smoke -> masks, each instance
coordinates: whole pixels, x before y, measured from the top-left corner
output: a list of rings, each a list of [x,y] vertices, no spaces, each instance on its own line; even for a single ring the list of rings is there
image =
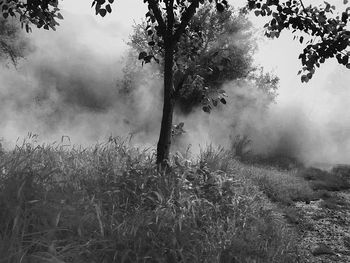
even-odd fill
[[[210,115],[204,114],[199,110],[191,115],[178,117],[178,121],[185,121],[184,129],[188,132],[179,145],[185,145],[190,143],[195,153],[199,148],[211,143],[215,145],[227,148],[231,147],[237,135],[246,135],[251,141],[249,149],[255,153],[265,156],[280,156],[294,158],[307,165],[330,165],[339,163],[350,164],[350,113],[348,109],[350,94],[348,83],[350,83],[350,76],[347,69],[337,63],[335,59],[328,61],[317,70],[312,80],[307,84],[301,84],[299,77],[296,73],[300,67],[300,63],[297,58],[300,51],[300,46],[290,40],[290,35],[285,34],[278,40],[274,40],[260,50],[257,60],[275,66],[271,68],[280,79],[278,95],[275,103],[266,108],[268,103],[266,94],[247,82],[233,82],[227,83],[222,87],[228,93],[227,105],[213,111]]]
[[[160,127],[162,101],[161,96],[162,82],[160,78],[154,77],[152,65],[143,66],[141,74],[137,73],[134,84],[135,90],[126,97],[117,83],[124,75],[123,68],[128,59],[125,35],[126,29],[122,26],[112,22],[106,25],[100,24],[88,16],[74,16],[66,13],[64,22],[56,32],[36,30],[29,37],[31,41],[31,50],[26,59],[21,61],[17,69],[3,66],[0,72],[0,134],[6,145],[13,145],[18,137],[23,138],[30,132],[38,134],[41,141],[46,142],[60,141],[62,136],[69,136],[72,144],[90,145],[104,140],[110,136],[126,136],[132,133],[134,143],[140,145],[154,146],[157,141]],[[208,144],[230,148],[237,135],[247,135],[251,142],[250,147],[255,153],[267,155],[280,155],[293,157],[307,164],[318,162],[327,163],[350,163],[350,114],[348,110],[350,91],[347,86],[350,81],[348,72],[335,62],[327,63],[316,72],[315,76],[308,85],[300,85],[299,77],[294,76],[299,68],[298,51],[285,53],[287,49],[270,48],[274,53],[264,50],[260,51],[267,56],[262,59],[278,66],[276,73],[281,79],[278,98],[276,103],[267,108],[268,100],[266,93],[258,89],[248,81],[237,81],[226,83],[223,87],[228,96],[226,105],[222,105],[208,114],[199,109],[186,116],[179,114],[175,115],[175,123],[184,122],[185,134],[175,140],[174,150],[185,150],[190,143],[193,154]],[[288,62],[281,62],[281,56]],[[276,41],[276,45],[283,45]]]
[[[204,113],[199,110],[188,116],[178,117],[178,121],[184,121],[186,133],[179,145],[191,144],[194,152],[198,152],[200,148],[210,144],[230,148],[238,135],[247,135],[251,142],[249,148],[253,153],[265,156],[280,156],[293,158],[307,165],[317,165],[342,163],[346,164],[350,163],[350,114],[348,110],[350,91],[346,83],[350,83],[350,77],[347,71],[335,62],[330,62],[318,71],[309,85],[300,85],[297,78],[294,82],[287,84],[286,78],[282,77],[279,92],[276,103],[272,104],[267,108],[268,98],[265,93],[246,82],[231,82],[223,85],[228,95],[226,105],[214,111],[209,115]]]
[[[89,145],[98,141],[103,141],[111,135],[126,136],[133,132],[135,143],[148,143],[155,140],[160,121],[160,80],[150,78],[146,80],[139,79],[136,90],[130,98],[121,95],[116,85],[116,80],[122,77],[122,69],[125,63],[125,54],[127,50],[123,30],[118,24],[100,25],[88,16],[73,16],[66,13],[64,22],[57,32],[35,30],[30,37],[34,49],[19,65],[17,69],[4,66],[0,73],[0,128],[0,136],[10,145],[14,143],[18,137],[23,138],[30,132],[38,134],[40,141],[59,141],[62,136],[68,136],[73,144]],[[152,67],[143,67],[146,73],[152,72]]]

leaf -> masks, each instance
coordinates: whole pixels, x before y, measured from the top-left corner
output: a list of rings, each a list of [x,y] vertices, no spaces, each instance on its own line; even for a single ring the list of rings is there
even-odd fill
[[[105,16],[107,12],[106,9],[101,9],[103,8],[99,9],[99,13],[103,18]]]
[[[336,57],[337,60],[339,64],[342,64],[342,58],[341,54],[337,54]]]
[[[148,54],[144,51],[143,51],[139,53],[138,59],[140,60],[144,59],[147,55]]]
[[[25,29],[26,27],[26,31],[27,33],[31,32],[31,28],[30,28],[29,24],[26,24]]]
[[[152,58],[153,58],[153,55],[149,55],[143,58],[143,59],[145,63],[150,63]]]
[[[111,5],[114,1],[115,0],[108,0]]]
[[[110,4],[107,4],[106,7],[105,7],[108,13],[111,13],[112,11]]]
[[[303,43],[304,37],[302,36],[299,38],[299,42],[302,43]]]
[[[149,42],[148,43],[149,46],[154,46],[155,44],[155,42],[153,41],[151,41]]]
[[[217,3],[216,7],[217,11],[221,13],[225,11],[225,9],[224,5],[220,4],[222,3]]]
[[[304,82],[308,82],[309,81],[309,77],[308,79],[307,75],[302,75],[301,77],[301,81]]]
[[[62,20],[63,18],[63,16],[59,13],[57,13],[57,18]]]
[[[225,99],[223,98],[220,99],[220,100],[222,104],[226,104],[227,103]]]
[[[345,66],[349,69],[350,69],[350,63]]]
[[[152,30],[148,30],[147,33],[149,36],[153,34],[153,31]]]
[[[204,112],[209,113],[210,113],[211,109],[210,106],[203,106],[203,108],[202,108]]]

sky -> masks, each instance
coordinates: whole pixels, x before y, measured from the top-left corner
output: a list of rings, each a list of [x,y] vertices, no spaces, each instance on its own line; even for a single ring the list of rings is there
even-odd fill
[[[122,74],[123,60],[127,53],[127,40],[132,31],[132,26],[143,18],[147,8],[142,0],[123,0],[115,1],[112,13],[103,18],[95,15],[90,2],[85,0],[64,0],[60,2],[64,18],[56,32],[35,29],[29,36],[33,51],[20,66],[17,70],[7,68],[0,73],[0,79],[3,85],[0,91],[6,106],[1,106],[3,123],[0,135],[8,142],[24,136],[29,131],[35,132],[48,141],[57,140],[62,135],[70,136],[75,143],[87,144],[102,140],[107,134],[114,134],[117,129],[121,136],[131,131],[140,134],[136,143],[154,146],[158,135],[161,107],[161,95],[149,89],[161,89],[161,83],[157,80],[149,80],[150,84],[140,80],[139,87],[136,94],[137,103],[122,100],[115,90],[115,82]],[[310,83],[302,84],[297,73],[301,66],[298,56],[302,48],[290,32],[284,32],[279,39],[269,40],[263,37],[262,26],[267,22],[263,19],[251,16],[254,26],[262,33],[258,51],[255,57],[255,62],[280,77],[279,95],[264,121],[257,121],[255,116],[247,114],[246,122],[248,127],[255,123],[259,123],[252,134],[255,150],[265,152],[273,145],[292,143],[296,148],[298,157],[309,163],[317,162],[350,163],[350,113],[347,109],[350,102],[350,75],[348,70],[334,61],[328,61],[318,69]],[[187,119],[190,132],[189,141],[193,145],[215,142],[226,145],[227,141],[221,139],[229,127],[219,125],[224,121],[223,116],[229,118],[230,113],[228,109],[225,114],[213,114],[209,117],[198,112]],[[245,0],[231,0],[230,3],[239,6],[244,5]],[[210,126],[221,127],[222,132],[206,130]],[[32,97],[39,98],[39,103],[33,105],[29,103]],[[343,8],[342,0],[332,1],[339,8]],[[304,0],[305,5],[324,1]],[[88,111],[92,107],[101,109],[97,111]],[[16,95],[14,102],[8,102]],[[83,90],[84,98],[80,98]],[[145,72],[152,71],[149,67]]]

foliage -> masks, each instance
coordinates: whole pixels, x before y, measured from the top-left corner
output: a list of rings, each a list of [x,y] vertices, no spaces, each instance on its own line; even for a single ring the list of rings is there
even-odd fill
[[[31,30],[30,24],[33,24],[39,28],[43,27],[45,29],[49,30],[50,28],[54,30],[59,23],[55,20],[64,18],[59,12],[58,4],[58,0],[32,0],[28,1],[10,0],[2,0],[0,3],[0,11],[5,19],[9,17],[9,16],[14,17],[18,16],[23,28],[24,25],[26,30],[28,32],[32,31]]]
[[[302,70],[298,73],[305,72],[301,77],[301,82],[306,82],[311,79],[316,69],[329,58],[335,57],[339,63],[350,69],[350,64],[349,60],[350,52],[349,48],[350,44],[350,33],[348,26],[350,11],[350,7],[347,7],[343,12],[334,14],[336,7],[325,1],[324,4],[317,7],[312,5],[305,7],[302,0],[289,0],[284,2],[277,0],[248,0],[248,8],[253,11],[258,16],[272,16],[271,20],[265,25],[266,31],[266,36],[273,38],[279,36],[282,30],[287,28],[292,29],[294,34],[297,31],[303,32],[314,37],[305,43],[308,45],[304,48],[303,52],[299,57],[302,63]],[[298,37],[300,43],[304,43],[304,35]],[[344,0],[344,4],[348,3]]]
[[[273,217],[273,212],[269,210],[269,203],[259,190],[241,173],[230,171],[211,170],[204,162],[192,163],[178,156],[173,159],[168,175],[157,171],[152,152],[131,148],[125,141],[112,137],[108,143],[85,149],[77,148],[70,149],[59,145],[41,145],[25,142],[9,152],[2,152],[0,159],[0,219],[2,223],[0,227],[0,261],[13,262],[28,261],[43,262],[230,262],[234,260],[238,262],[297,262],[295,249],[296,234]],[[208,163],[212,163],[209,158],[216,155],[203,152]]]
[[[17,24],[9,21],[9,20],[0,17],[0,58],[10,59],[13,64],[16,65],[19,59],[24,57],[26,50],[28,47],[28,43],[21,33],[20,28]]]
[[[164,94],[163,113],[159,140],[157,146],[157,162],[161,168],[164,168],[166,161],[169,157],[171,143],[173,120],[173,113],[179,85],[182,81],[182,77],[186,73],[179,71],[178,77],[173,73],[174,65],[174,52],[179,48],[178,44],[182,36],[186,33],[189,23],[195,14],[199,6],[207,2],[211,3],[215,2],[215,7],[218,12],[223,12],[228,6],[227,0],[196,0],[192,1],[186,0],[144,0],[148,7],[148,12],[146,13],[147,33],[150,37],[157,36],[159,37],[157,44],[154,40],[147,42],[150,47],[157,45],[160,48],[164,50]],[[112,13],[111,4],[115,1],[111,0],[107,2],[104,0],[95,0],[91,3],[98,15],[104,16],[108,13]],[[139,55],[139,59],[147,63],[153,59],[157,60],[154,56],[142,51]],[[195,78],[199,83],[203,80],[199,78]],[[224,98],[220,98],[220,101],[224,101]]]
[[[181,66],[176,69],[174,62],[174,54],[179,48],[179,42],[188,29],[190,22],[198,10],[199,6],[208,3],[215,3],[217,12],[224,12],[228,7],[227,0],[191,0],[144,0],[150,10],[146,13],[147,33],[150,37],[156,36],[160,39],[147,42],[150,47],[157,46],[164,51],[164,101],[160,135],[157,147],[157,163],[162,165],[163,161],[168,159],[170,151],[173,114],[177,93],[187,77],[187,72],[183,72]],[[342,13],[341,17],[332,18],[326,17],[334,8],[327,2],[325,8],[310,7],[306,9],[301,0],[286,1],[282,3],[278,0],[248,0],[248,10],[255,10],[256,15],[269,15],[274,16],[266,26],[268,30],[268,36],[277,37],[284,28],[292,27],[310,35],[318,37],[320,41],[315,44],[309,44],[301,55],[303,70],[309,73],[302,76],[302,81],[308,81],[312,76],[315,70],[315,66],[319,66],[324,60],[335,55],[342,64],[348,65],[348,54],[341,54],[349,45],[349,32],[345,28],[349,18],[348,9]],[[112,11],[110,4],[114,2],[113,0],[94,0],[93,5],[97,14],[104,16]],[[188,35],[200,40],[193,42],[195,46],[188,55],[195,53],[201,40],[201,33],[194,28]],[[139,59],[147,63],[157,57],[142,50],[139,55]],[[201,86],[205,83],[203,77],[198,74],[193,76],[191,83]],[[220,97],[214,100],[213,105],[218,101],[225,103],[225,98]],[[210,112],[210,107],[206,105],[203,110]],[[299,42],[303,42],[302,37]],[[178,71],[173,72],[174,68]]]
[[[226,82],[239,79],[245,79],[250,82],[255,82],[254,85],[259,89],[264,89],[266,93],[271,95],[271,102],[275,96],[275,92],[277,88],[278,78],[265,73],[260,69],[254,68],[252,64],[255,47],[251,25],[246,16],[236,11],[232,8],[229,8],[220,13],[216,12],[213,8],[211,4],[206,4],[199,8],[190,22],[186,31],[181,37],[174,55],[175,71],[175,85],[177,89],[176,103],[182,113],[189,113],[196,107],[201,106],[205,112],[210,112],[212,108],[220,104],[226,104],[226,93],[221,87]],[[164,53],[162,47],[158,45],[160,37],[151,35],[147,32],[155,30],[153,27],[149,27],[146,22],[134,26],[134,32],[131,36],[129,45],[140,54],[148,54],[149,58],[154,58],[162,67],[164,62]],[[156,44],[150,46],[148,43],[152,41]]]

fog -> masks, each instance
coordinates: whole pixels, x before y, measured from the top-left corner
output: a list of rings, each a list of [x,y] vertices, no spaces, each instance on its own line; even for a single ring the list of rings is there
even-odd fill
[[[87,146],[106,140],[110,136],[133,136],[132,141],[139,146],[155,147],[159,133],[162,104],[161,90],[163,81],[153,74],[155,65],[148,65],[142,68],[142,73],[136,77],[135,90],[130,96],[122,96],[116,83],[123,77],[123,67],[129,58],[128,53],[126,27],[115,22],[99,23],[88,15],[74,15],[64,12],[65,20],[56,32],[35,30],[28,37],[30,49],[26,58],[20,62],[17,68],[2,63],[0,74],[0,136],[5,147],[12,147],[18,138],[25,138],[28,132],[38,134],[40,142],[60,141],[63,136],[69,136],[71,144]],[[299,78],[296,74],[300,66],[294,42],[291,47],[275,48],[273,53],[269,53],[274,44],[269,43],[265,47],[262,43],[260,52],[257,56],[257,63],[263,64],[267,61],[266,67],[274,71],[281,79],[276,103],[265,109],[264,94],[248,83],[239,81],[225,83],[223,87],[228,94],[227,105],[214,110],[210,115],[199,109],[186,116],[179,114],[175,116],[175,123],[184,122],[185,135],[176,141],[174,150],[183,150],[190,146],[192,152],[197,153],[201,147],[209,144],[229,148],[237,135],[247,135],[251,141],[250,148],[256,153],[270,155],[284,155],[296,158],[305,163],[350,163],[350,114],[348,107],[350,100],[350,77],[347,70],[333,61],[326,64],[317,71],[314,78],[306,85],[301,85]],[[275,47],[292,40],[290,35],[276,41]],[[288,48],[293,48],[293,52],[288,52]],[[241,101],[250,101],[243,105]]]

